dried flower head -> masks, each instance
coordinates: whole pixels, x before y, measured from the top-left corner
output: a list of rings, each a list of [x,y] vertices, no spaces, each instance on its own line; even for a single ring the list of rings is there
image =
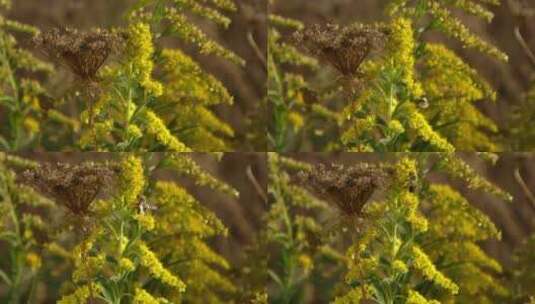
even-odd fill
[[[361,215],[362,208],[373,194],[377,188],[384,185],[391,173],[388,168],[376,166],[371,164],[363,163],[349,167],[345,167],[341,165],[334,165],[326,166],[322,164],[316,165],[311,171],[301,171],[298,175],[298,182],[312,192],[322,199],[334,204],[346,215]]]
[[[78,30],[69,28],[56,28],[44,32],[34,38],[34,43],[46,53],[51,59],[56,60],[68,66],[72,72],[84,80],[88,80],[92,81],[96,80],[96,73],[114,49],[116,49],[121,40],[119,36],[106,30],[98,29],[86,32],[79,32]]]
[[[335,68],[343,75],[347,77],[354,77],[358,76],[358,68],[371,51],[379,48],[383,46],[386,37],[385,32],[381,30],[376,26],[371,26],[358,24],[354,24],[346,27],[342,27],[336,24],[329,23],[323,26],[314,25],[294,33],[294,39],[298,45],[303,46],[308,52],[322,60],[327,62]]]
[[[76,165],[65,163],[59,163],[55,164],[45,163],[38,167],[24,171],[21,176],[21,181],[36,189],[38,191],[52,198],[58,203],[66,207],[75,215],[87,215],[89,211],[89,207],[92,202],[105,186],[109,185],[115,173],[112,167],[108,165],[88,162]]]

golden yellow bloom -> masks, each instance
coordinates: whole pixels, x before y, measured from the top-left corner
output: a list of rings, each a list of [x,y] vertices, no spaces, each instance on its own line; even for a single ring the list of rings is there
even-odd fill
[[[148,134],[152,135],[156,138],[158,142],[165,146],[172,151],[179,152],[187,152],[191,150],[174,136],[171,133],[164,123],[154,112],[149,110],[144,110],[142,116],[145,127]]]
[[[394,270],[395,271],[402,274],[408,272],[408,268],[406,264],[403,261],[399,260],[395,260],[392,265],[392,267]]]
[[[136,205],[138,200],[144,189],[145,185],[145,178],[143,165],[142,160],[135,156],[136,155],[128,154],[122,161],[121,166],[122,170],[120,178],[120,182],[121,192],[123,196],[124,202],[127,206],[132,206]]]
[[[300,256],[299,254],[298,260],[301,267],[303,268],[305,272],[309,272],[314,267],[313,262],[310,256],[305,254],[301,254]]]
[[[357,119],[354,121],[352,126],[351,126],[342,134],[341,139],[342,142],[347,145],[354,143],[358,143],[362,135],[371,130],[375,125],[376,121],[374,115],[370,115],[365,118]]]
[[[302,115],[298,112],[294,111],[291,111],[288,115],[288,120],[295,132],[299,131],[304,125],[304,119]]]
[[[407,299],[406,304],[440,304],[440,302],[436,300],[428,300],[422,295],[416,291],[412,290],[409,290]]]
[[[149,249],[146,244],[140,243],[138,246],[140,254],[140,259],[141,265],[147,268],[154,277],[171,286],[176,288],[180,292],[185,292],[186,286],[184,282],[180,279],[174,275],[168,270],[164,268],[160,261],[154,252]]]
[[[187,18],[183,13],[178,12],[176,8],[165,7],[165,14],[172,25],[173,30],[180,38],[189,43],[192,43],[198,46],[201,54],[213,54],[229,60],[237,64],[241,65],[245,64],[244,60],[238,56],[207,37],[200,29],[187,20]]]
[[[122,271],[131,272],[135,270],[135,266],[133,262],[129,259],[124,257],[119,260],[119,267]]]
[[[39,132],[40,130],[40,126],[38,121],[31,117],[26,117],[23,124],[25,128],[30,134],[34,134]]]
[[[170,93],[166,98],[173,100],[178,99],[181,103],[192,103],[195,105],[210,105],[223,103],[228,104],[233,104],[233,98],[221,82],[213,76],[203,71],[201,67],[190,57],[178,49],[164,49],[162,52],[164,79]]]
[[[429,0],[427,5],[429,6],[429,11],[432,16],[440,22],[441,29],[447,34],[454,38],[458,39],[460,41],[467,47],[473,48],[503,61],[508,61],[508,56],[504,53],[475,35],[458,19],[452,16],[451,12],[438,1],[434,0]]]
[[[201,186],[205,186],[230,195],[234,197],[238,197],[239,193],[235,189],[206,172],[192,159],[189,156],[177,154],[173,154],[170,158],[170,166],[174,168],[178,174],[189,176],[194,179],[196,184]]]
[[[143,88],[148,92],[156,96],[162,95],[163,91],[163,86],[158,82],[152,79],[153,64],[152,57],[154,52],[154,48],[152,40],[152,36],[149,25],[144,23],[134,23],[129,26],[127,32],[129,38],[127,44],[127,49],[129,52],[129,57],[131,72]]]
[[[360,303],[362,298],[362,292],[361,288],[352,288],[348,293],[343,296],[339,297],[336,297],[333,303],[334,304],[351,304]]]
[[[457,294],[459,291],[459,287],[452,281],[439,271],[438,271],[433,263],[427,255],[417,246],[412,246],[413,261],[412,266],[423,274],[424,277],[432,281],[436,284],[444,288],[449,291],[453,294]]]
[[[33,252],[29,252],[26,256],[26,263],[30,268],[33,271],[35,271],[41,268],[42,264],[41,257],[35,253]]]
[[[162,298],[157,298],[153,296],[143,289],[141,288],[136,288],[134,297],[133,302],[133,304],[156,304],[169,303],[168,301]]]
[[[415,80],[414,72],[415,68],[415,61],[414,57],[415,43],[413,35],[412,25],[410,20],[403,18],[397,18],[392,21],[391,27],[390,46],[390,51],[392,54],[392,60],[395,66],[402,70],[402,81],[407,87],[410,93],[416,98],[421,97],[424,93],[420,84],[420,83]]]
[[[101,291],[101,286],[96,283],[92,283],[80,286],[72,293],[70,295],[64,296],[56,303],[58,304],[79,304],[86,303],[89,298],[97,296]]]
[[[155,221],[153,217],[149,214],[137,214],[133,217],[135,217],[141,227],[148,231],[154,229],[155,225]]]
[[[435,132],[423,114],[422,114],[412,105],[406,105],[405,109],[407,110],[409,116],[408,119],[408,126],[411,132],[415,133],[419,137],[424,141],[428,143],[434,150],[439,151],[453,152],[456,149],[445,139],[442,136]]]

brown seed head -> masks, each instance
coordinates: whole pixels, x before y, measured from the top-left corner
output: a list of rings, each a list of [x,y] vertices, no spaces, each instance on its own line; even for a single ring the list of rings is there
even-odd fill
[[[295,33],[293,37],[298,46],[302,46],[310,53],[320,59],[329,63],[343,75],[347,77],[354,77],[358,76],[358,69],[364,60],[372,50],[377,49],[383,46],[386,36],[384,31],[379,30],[377,26],[371,26],[356,24],[345,27],[341,27],[336,24],[329,23],[323,26],[315,25],[309,27]]]
[[[21,175],[21,181],[45,195],[50,197],[76,215],[83,216],[89,214],[89,206],[103,188],[110,184],[115,172],[109,165],[97,164],[91,162],[87,162],[77,165],[73,165],[66,163],[59,163],[55,164],[45,163],[36,168],[24,171]]]
[[[298,174],[298,183],[305,187],[320,198],[336,205],[341,211],[347,215],[360,215],[363,207],[375,191],[375,190],[384,185],[391,173],[387,168],[364,163],[349,167],[345,167],[340,165],[334,165],[326,166],[322,164],[316,165],[311,171],[303,171]]]
[[[96,73],[111,53],[111,52],[117,48],[121,40],[120,36],[106,30],[98,29],[86,32],[79,32],[78,30],[69,28],[56,28],[44,32],[34,38],[35,45],[42,49],[52,60],[57,60],[66,65],[70,68],[72,72],[84,80],[96,81]]]

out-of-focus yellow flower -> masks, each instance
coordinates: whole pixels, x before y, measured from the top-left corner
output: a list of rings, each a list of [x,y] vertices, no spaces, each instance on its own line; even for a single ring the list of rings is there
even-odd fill
[[[313,262],[309,255],[304,254],[300,254],[298,258],[299,263],[304,270],[305,272],[309,272],[313,267]]]
[[[171,303],[166,300],[162,298],[157,298],[153,296],[142,288],[136,288],[135,290],[135,294],[133,299],[133,303],[136,304],[154,304]]]
[[[41,268],[42,265],[42,261],[40,256],[33,252],[30,252],[26,254],[26,263],[30,268],[32,271],[36,271]]]
[[[333,303],[334,304],[351,304],[360,303],[362,298],[362,293],[361,288],[352,288],[348,293],[343,296],[339,297],[336,297]]]
[[[412,290],[409,290],[407,299],[406,304],[440,304],[440,302],[436,300],[429,300],[427,299],[422,295],[416,291]]]
[[[408,268],[406,264],[402,261],[400,260],[395,260],[392,265],[392,268],[398,273],[403,274],[407,272],[408,272]]]
[[[96,296],[101,292],[102,288],[98,283],[92,283],[80,286],[72,293],[70,295],[64,296],[56,303],[58,304],[77,304],[86,303],[89,298]]]
[[[152,230],[155,226],[155,221],[153,217],[149,214],[136,214],[135,217],[141,227],[148,231]]]
[[[347,129],[341,136],[341,140],[344,144],[348,145],[354,142],[358,142],[360,137],[367,132],[369,132],[375,125],[376,121],[375,116],[371,115],[364,118],[357,119],[353,122],[352,126]]]
[[[135,266],[133,262],[129,259],[124,257],[119,260],[119,267],[122,271],[131,272],[135,270]]]
[[[174,8],[165,7],[165,14],[172,26],[172,29],[180,38],[189,43],[193,43],[199,47],[202,54],[213,54],[229,60],[237,64],[241,65],[245,64],[244,60],[232,52],[210,39],[197,27],[187,20],[187,17]]]
[[[33,118],[31,117],[26,117],[24,120],[23,124],[25,128],[30,134],[34,134],[39,132],[40,130],[39,122]]]
[[[288,120],[293,127],[294,131],[298,131],[303,127],[305,122],[303,117],[300,113],[293,111],[291,111],[288,115]]]
[[[234,197],[238,197],[239,193],[238,191],[227,184],[217,179],[213,176],[201,169],[201,167],[192,159],[189,156],[177,154],[175,154],[170,157],[169,161],[169,165],[174,168],[177,173],[188,176],[194,179],[196,184],[201,186],[205,186],[221,192],[225,193]]]

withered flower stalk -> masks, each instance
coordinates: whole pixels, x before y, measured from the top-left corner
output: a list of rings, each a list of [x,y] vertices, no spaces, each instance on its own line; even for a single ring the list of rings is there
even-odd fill
[[[316,165],[312,170],[299,172],[297,182],[316,195],[320,198],[334,205],[347,216],[361,216],[363,207],[377,189],[385,185],[392,171],[385,167],[377,166],[371,164],[363,163],[349,167],[345,167],[341,165],[334,165],[326,166],[322,164]]]
[[[376,26],[358,24],[354,24],[346,27],[342,27],[336,24],[329,23],[323,26],[319,25],[315,25],[296,32],[293,37],[297,44],[303,46],[309,53],[330,64],[345,77],[355,77],[359,76],[358,68],[371,51],[381,48],[384,44],[386,34]]]
[[[100,192],[111,182],[115,172],[109,165],[88,162],[80,164],[74,165],[66,163],[57,163],[55,164],[45,163],[36,168],[24,171],[21,175],[21,181],[66,207],[72,213],[79,216],[85,216],[89,214],[89,206]]]

